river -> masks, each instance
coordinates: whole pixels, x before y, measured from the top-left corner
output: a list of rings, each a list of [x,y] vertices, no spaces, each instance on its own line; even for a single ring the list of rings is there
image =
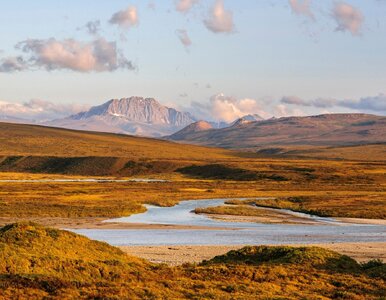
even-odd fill
[[[291,224],[273,224],[230,222],[215,220],[204,215],[198,215],[192,212],[195,208],[223,205],[226,199],[209,199],[207,200],[197,200],[183,201],[172,207],[160,207],[148,205],[145,213],[137,214],[127,217],[109,220],[108,222],[124,222],[135,223],[204,226],[210,229],[91,229],[72,230],[90,238],[106,242],[110,244],[119,246],[128,245],[234,245],[283,244],[297,244],[355,242],[386,242],[386,226],[342,223],[331,218],[325,218],[287,211],[284,212],[312,219],[317,225]],[[225,230],[217,229],[222,226]]]

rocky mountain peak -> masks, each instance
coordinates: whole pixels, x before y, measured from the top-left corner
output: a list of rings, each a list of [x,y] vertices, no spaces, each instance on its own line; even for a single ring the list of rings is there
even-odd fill
[[[133,96],[128,98],[112,99],[100,105],[92,107],[87,111],[76,114],[63,119],[50,121],[48,125],[53,126],[75,129],[108,132],[154,137],[159,137],[173,133],[196,121],[192,115],[186,112],[182,112],[172,108],[160,104],[156,99]]]
[[[158,101],[153,98],[133,97],[128,98],[113,99],[101,105],[92,107],[89,111],[80,113],[70,117],[77,120],[82,120],[96,116],[101,117],[112,117],[124,119],[131,122],[136,122],[150,124],[160,124],[180,127],[188,125],[195,121],[193,117],[188,113],[180,112],[173,108],[171,108],[161,105]]]

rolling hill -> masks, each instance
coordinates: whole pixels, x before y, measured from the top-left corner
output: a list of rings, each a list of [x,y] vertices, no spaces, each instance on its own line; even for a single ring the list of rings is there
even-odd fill
[[[0,123],[0,171],[19,171],[49,173],[65,173],[91,175],[126,175],[165,172],[193,162],[208,161],[217,161],[232,156],[231,152],[221,149],[207,148],[190,145],[182,145],[168,141],[115,134],[79,131],[31,125],[6,123]]]
[[[106,157],[110,156],[119,157],[130,157],[134,159],[148,158],[151,159],[202,159],[223,157],[230,154],[227,150],[219,149],[207,148],[191,145],[182,145],[172,142],[151,138],[147,138],[109,133],[102,133],[64,129],[34,125],[17,124],[0,122],[0,155],[17,155],[71,157],[87,157],[91,156],[100,157]]]
[[[212,129],[196,131],[188,130],[184,129],[172,135],[165,138],[167,139],[192,144],[227,148],[234,149],[251,149],[276,146],[282,147],[289,146],[343,146],[382,143],[386,143],[386,117],[364,114],[327,114],[323,115],[302,117],[289,117],[250,122],[237,122],[231,127],[220,129]]]
[[[153,264],[134,257],[128,256],[120,250],[105,243],[94,241],[74,233],[25,222],[12,224],[0,228],[0,299],[251,299],[277,299],[281,298],[292,299],[305,298],[310,299],[335,298],[354,299],[380,299],[384,293],[384,264],[379,261],[361,265],[349,257],[326,249],[314,247],[268,247],[264,246],[246,247],[215,258],[197,265],[185,265],[177,267]]]

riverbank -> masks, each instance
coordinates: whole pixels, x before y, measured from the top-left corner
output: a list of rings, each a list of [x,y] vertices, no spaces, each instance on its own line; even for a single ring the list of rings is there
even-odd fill
[[[41,217],[33,218],[14,218],[0,217],[0,226],[24,221],[28,221],[55,228],[62,229],[133,229],[133,230],[137,229],[160,230],[164,229],[185,230],[191,229],[202,230],[237,230],[237,228],[225,228],[220,226],[216,227],[210,226],[198,226],[184,225],[162,224],[129,223],[121,222],[106,222],[106,218],[97,218],[93,217],[79,218],[61,218],[49,217],[45,218]]]
[[[147,229],[151,230],[174,229],[221,230],[237,230],[237,228],[224,227],[220,225],[218,226],[207,226],[185,225],[132,223],[118,222],[107,222],[106,218],[89,217],[77,218],[45,217],[16,218],[14,217],[0,217],[0,226],[23,221],[31,221],[46,226],[62,229]],[[273,212],[263,216],[242,216],[232,215],[210,214],[202,214],[207,217],[219,221],[233,223],[251,223],[274,224],[303,225],[309,226],[320,225],[319,221],[308,218],[298,217],[282,212]],[[386,220],[380,219],[341,218],[333,218],[338,222],[349,224],[374,225],[386,225]]]
[[[165,263],[169,265],[180,265],[186,263],[198,263],[204,260],[208,260],[218,255],[222,255],[230,251],[242,248],[240,245],[219,245],[188,245],[178,246],[172,245],[166,246],[124,246],[118,247],[127,254],[143,258],[152,262],[159,263]],[[386,242],[366,242],[362,243],[334,243],[312,244],[307,244],[306,246],[317,246],[333,250],[351,257],[360,262],[368,261],[372,259],[380,259],[386,262]],[[293,246],[304,246],[306,245],[290,245]]]
[[[262,208],[267,212],[262,214],[259,216],[245,216],[237,215],[206,213],[201,214],[213,219],[220,221],[238,223],[246,222],[249,223],[278,224],[299,225],[319,225],[322,223],[318,220],[307,217],[297,216],[291,213],[287,213],[282,210],[276,209]],[[341,217],[339,218],[331,218],[338,223],[352,224],[373,225],[386,225],[386,219],[373,219],[351,218],[345,218]]]

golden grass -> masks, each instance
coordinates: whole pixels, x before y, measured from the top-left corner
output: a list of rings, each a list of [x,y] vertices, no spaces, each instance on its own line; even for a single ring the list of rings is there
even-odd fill
[[[221,206],[202,208],[197,208],[193,211],[198,214],[210,214],[229,215],[244,216],[248,216],[265,217],[271,215],[272,215],[263,210],[256,208],[251,208],[250,206],[246,205],[234,205],[230,206]]]
[[[195,209],[195,213],[226,215],[266,217],[274,213],[259,209],[259,207],[280,209],[284,209],[316,215],[324,217],[368,218],[369,219],[386,219],[386,205],[385,194],[376,194],[368,193],[365,195],[359,195],[351,194],[330,196],[332,195],[306,196],[296,197],[296,196],[272,198],[273,199],[245,200],[232,200],[226,201],[226,204],[234,204],[231,206],[221,206],[205,208],[199,208]]]
[[[293,151],[288,154],[290,155],[295,155],[312,158],[327,159],[355,160],[360,161],[386,161],[386,144],[371,144],[369,145],[363,145],[339,147],[305,147],[301,150],[296,148],[288,149],[288,151]]]
[[[273,197],[278,199],[258,203],[272,206],[312,212],[324,215],[376,218],[386,218],[386,164],[365,155],[361,156],[362,161],[348,161],[262,157],[218,149],[176,144],[157,140],[100,133],[91,133],[41,127],[0,123],[0,169],[15,173],[0,173],[0,179],[35,179],[109,175],[114,176],[148,176],[174,180],[172,182],[142,183],[135,182],[119,183],[54,182],[48,183],[0,183],[0,217],[20,219],[39,218],[43,221],[50,218],[69,218],[94,217],[106,219],[128,215],[144,211],[143,203],[171,206],[181,200],[210,198]],[[346,258],[330,252],[284,249],[248,249],[199,265],[189,265],[173,268],[162,265],[153,265],[135,258],[129,258],[114,248],[102,243],[92,242],[75,235],[29,224],[10,228],[0,233],[0,299],[38,299],[42,298],[141,299],[247,299],[251,297],[258,299],[327,299],[331,298],[356,299],[380,299],[385,293],[385,283],[376,263],[367,269]],[[203,166],[199,174],[181,174],[175,170],[192,165]],[[252,175],[246,181],[235,181],[235,169],[240,174]],[[220,172],[213,177],[209,176],[213,164],[220,165]],[[298,264],[287,257],[303,258],[308,263]],[[258,261],[256,252],[269,257],[267,261]],[[278,175],[286,181],[277,181]]]
[[[379,219],[386,219],[386,195],[383,193],[368,193],[365,195],[358,195],[354,194],[348,195],[333,195],[313,196],[293,197],[295,196],[273,199],[267,199],[254,201],[255,205],[275,208],[289,209],[295,211],[313,214],[321,216],[332,217],[366,218]]]
[[[103,183],[83,183],[79,182],[59,183],[0,183],[0,217],[13,217],[27,219],[31,217],[95,217],[110,218],[130,215],[144,210],[142,204],[146,203],[167,206],[173,205],[182,200],[215,198],[260,197],[276,197],[280,199],[282,206],[272,200],[258,200],[258,204],[277,207],[296,209],[295,205],[300,205],[283,199],[290,197],[305,197],[302,208],[309,211],[325,213],[329,211],[332,216],[345,216],[371,218],[385,218],[386,191],[378,184],[356,185],[357,184],[300,183],[267,181],[255,182],[250,182],[195,180],[176,179],[172,182],[142,183],[138,182],[118,183],[111,182]],[[29,174],[29,178],[34,177]]]
[[[99,177],[103,175],[111,177],[122,178],[129,176],[160,178],[172,180],[174,182],[156,183],[0,183],[0,217],[26,218],[31,217],[98,217],[107,218],[124,216],[143,211],[142,203],[150,203],[164,206],[176,204],[180,200],[209,198],[248,197],[278,197],[282,198],[306,196],[307,198],[298,209],[308,210],[325,215],[371,218],[385,218],[386,196],[386,163],[381,161],[371,161],[371,156],[362,161],[350,161],[259,157],[254,154],[228,151],[220,149],[183,145],[158,140],[110,134],[83,132],[35,126],[0,123],[0,166],[0,170],[8,170],[9,172],[0,172],[0,179],[72,178]],[[287,203],[285,208],[296,209],[295,204]]]
[[[171,160],[214,160],[225,157],[230,155],[230,151],[220,149],[178,144],[161,140],[114,134],[89,132],[62,129],[31,125],[3,123],[0,122],[0,156],[45,156],[68,157],[122,157],[137,160],[145,159],[150,160],[155,159],[160,160],[164,159]]]
[[[204,262],[199,265],[188,264],[176,267],[152,264],[137,258],[127,256],[120,250],[104,243],[93,241],[73,233],[44,227],[31,223],[19,223],[0,228],[0,299],[190,299],[325,299],[338,298],[359,300],[380,299],[385,292],[384,264],[374,261],[361,265],[348,257],[329,250],[315,247],[246,247]]]

